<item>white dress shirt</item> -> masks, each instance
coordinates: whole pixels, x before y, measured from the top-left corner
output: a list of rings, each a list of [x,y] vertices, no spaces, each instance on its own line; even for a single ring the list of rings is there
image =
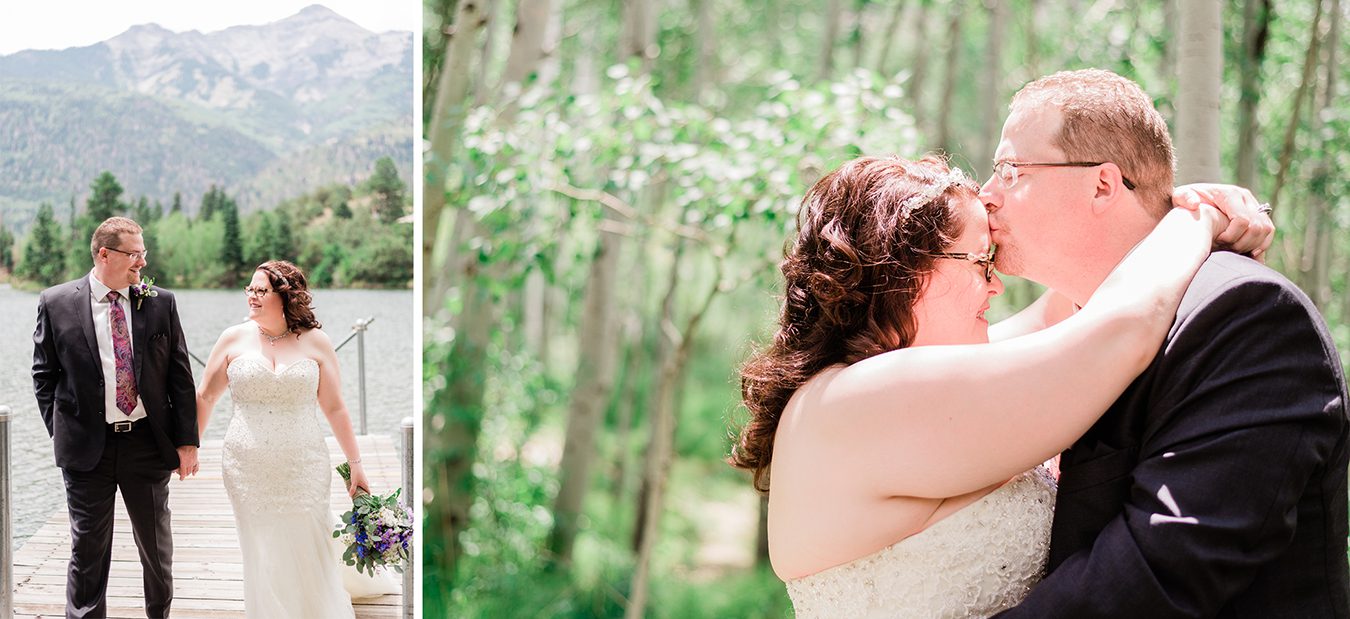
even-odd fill
[[[139,384],[136,405],[130,416],[125,415],[116,405],[116,359],[112,340],[110,302],[107,298],[108,291],[113,290],[98,279],[92,270],[89,277],[90,285],[90,299],[95,332],[104,379],[105,401],[105,419],[109,424],[121,421],[134,421],[145,418],[147,414],[139,394]],[[129,296],[129,286],[117,289],[121,297],[117,302],[122,309],[126,319],[129,344],[131,339],[133,314],[131,300]],[[135,354],[133,346],[133,360]]]

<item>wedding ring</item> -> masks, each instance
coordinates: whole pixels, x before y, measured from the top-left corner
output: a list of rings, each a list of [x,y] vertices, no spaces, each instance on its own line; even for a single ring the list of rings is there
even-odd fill
[[[1257,209],[1258,213],[1269,215],[1273,211],[1272,206],[1268,203],[1261,203]]]

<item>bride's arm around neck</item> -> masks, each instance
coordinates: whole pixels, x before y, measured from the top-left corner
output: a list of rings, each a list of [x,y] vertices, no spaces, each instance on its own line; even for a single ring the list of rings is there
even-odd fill
[[[1083,309],[1055,326],[1020,337],[990,344],[912,347],[881,354],[815,378],[790,401],[777,433],[780,441],[786,438],[812,454],[797,454],[819,462],[829,462],[843,476],[883,496],[938,498],[958,496],[1005,481],[1063,451],[1088,429],[1151,360],[1165,336],[1183,292],[1210,249],[1215,220],[1182,211],[1172,214],[1113,272]]]

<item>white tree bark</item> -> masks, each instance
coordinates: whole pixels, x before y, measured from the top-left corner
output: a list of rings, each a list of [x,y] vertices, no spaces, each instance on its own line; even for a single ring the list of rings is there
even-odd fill
[[[1004,41],[1008,16],[1006,0],[985,0],[989,11],[990,24],[986,44],[985,75],[983,81],[984,92],[982,141],[977,161],[977,172],[983,179],[992,174],[992,161],[999,137],[1002,123],[1002,115],[1007,97],[1002,93],[1001,83],[1005,76],[1001,62],[1004,55]]]
[[[550,0],[520,0],[517,6],[515,26],[510,50],[502,77],[497,89],[497,100],[501,101],[501,94],[508,84],[522,84],[538,69],[540,60],[544,57],[547,33],[552,13]]]
[[[1222,66],[1222,30],[1220,0],[1189,0],[1180,5],[1180,34],[1177,110],[1177,184],[1200,182],[1217,182],[1221,180],[1219,131]]]
[[[424,161],[425,184],[424,191],[423,226],[424,239],[422,250],[424,268],[429,272],[437,273],[445,271],[431,261],[445,203],[445,186],[448,166],[456,146],[456,138],[464,115],[470,86],[470,71],[475,53],[475,40],[488,23],[483,0],[465,0],[460,2],[446,48],[445,59],[439,77],[435,103],[429,124],[430,150]],[[432,314],[442,301],[439,297],[424,295],[424,310]]]

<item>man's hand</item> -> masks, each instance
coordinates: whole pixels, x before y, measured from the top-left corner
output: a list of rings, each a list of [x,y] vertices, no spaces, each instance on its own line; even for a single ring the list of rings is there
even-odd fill
[[[177,470],[181,480],[187,479],[186,477],[194,475],[198,472],[199,465],[198,456],[198,447],[188,445],[178,447],[177,451],[180,461],[180,466]]]
[[[1228,249],[1236,253],[1246,254],[1264,263],[1266,251],[1273,242],[1275,227],[1268,211],[1269,207],[1259,203],[1253,194],[1247,189],[1231,185],[1204,183],[1198,183],[1177,187],[1173,193],[1173,205],[1188,210],[1197,210],[1202,203],[1215,206],[1229,218],[1229,225],[1215,240],[1216,247]]]

